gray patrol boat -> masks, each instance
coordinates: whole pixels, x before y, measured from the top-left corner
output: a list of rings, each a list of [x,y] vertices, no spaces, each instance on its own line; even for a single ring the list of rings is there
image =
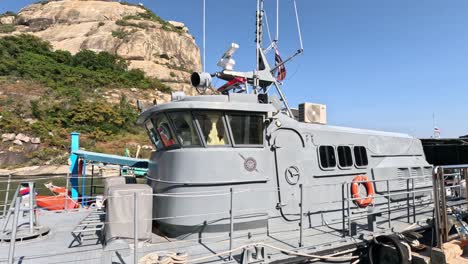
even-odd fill
[[[392,235],[429,228],[433,217],[432,196],[432,166],[426,162],[421,141],[409,135],[326,125],[323,106],[305,103],[295,110],[288,105],[277,76],[286,61],[270,66],[266,55],[272,48],[263,49],[258,45],[256,70],[249,72],[233,71],[233,55],[238,46],[233,43],[220,60],[221,71],[213,74],[193,73],[191,83],[203,94],[198,96],[174,94],[172,102],[152,106],[141,113],[137,122],[145,127],[156,149],[151,155],[146,184],[126,184],[121,176],[105,179],[104,204],[60,211],[41,210],[35,206],[34,190],[27,199],[16,194],[7,215],[2,221],[2,243],[0,247],[0,261],[23,263],[201,263],[225,262],[236,263],[356,262],[369,258],[369,248],[379,236],[398,243],[400,263],[410,263],[401,251],[407,245],[403,238],[400,242]],[[228,82],[217,90],[210,92],[212,76]],[[257,19],[257,27],[261,26],[261,15]]]

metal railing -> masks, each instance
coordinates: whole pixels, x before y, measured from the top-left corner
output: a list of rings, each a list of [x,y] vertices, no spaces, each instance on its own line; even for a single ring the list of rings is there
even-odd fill
[[[466,205],[468,202],[468,194],[466,190],[466,181],[468,177],[468,164],[464,164],[462,165],[458,165],[438,166],[434,168],[433,178],[434,210],[436,241],[436,246],[441,249],[443,244],[444,243],[449,241],[449,234],[448,211],[449,207]],[[452,180],[452,185],[447,186],[447,177],[455,177]],[[452,194],[452,189],[458,189],[459,193]],[[454,205],[449,204],[455,200],[459,201]],[[448,190],[449,190],[451,195],[447,196]],[[451,172],[447,173],[445,172],[449,169]],[[461,180],[465,180],[465,183],[461,183]],[[464,193],[462,191],[464,187]]]
[[[298,214],[300,217],[295,221],[298,226],[298,249],[314,245],[307,245],[304,240],[305,236],[304,232],[307,228],[304,224],[304,217],[311,217],[311,212],[307,210],[316,205],[335,204],[337,208],[341,208],[341,217],[334,219],[330,223],[324,222],[321,226],[338,225],[342,226],[341,233],[343,237],[351,237],[356,239],[353,222],[374,217],[378,214],[382,214],[381,217],[386,219],[385,224],[388,224],[388,230],[392,229],[393,214],[397,211],[406,211],[405,219],[409,224],[417,222],[418,207],[426,207],[432,205],[433,192],[437,189],[429,185],[417,186],[418,179],[421,178],[427,179],[427,175],[423,176],[416,176],[402,179],[370,180],[373,185],[386,186],[373,195],[374,203],[368,208],[378,209],[380,210],[368,210],[360,208],[355,205],[355,200],[367,197],[353,198],[351,191],[351,183],[347,182],[332,184],[307,185],[299,184],[296,190],[299,194]],[[235,232],[235,221],[245,213],[241,210],[235,211],[234,207],[236,203],[236,199],[241,199],[243,193],[250,192],[270,192],[277,193],[282,190],[278,188],[264,188],[246,189],[241,187],[235,188],[230,187],[229,190],[217,191],[174,193],[152,194],[153,197],[182,197],[186,198],[213,195],[218,195],[228,196],[229,203],[224,209],[218,212],[202,213],[198,216],[204,216],[209,217],[216,214],[222,215],[229,222],[228,243],[229,243],[228,258],[232,260]],[[341,199],[338,198],[334,201],[330,201],[314,203],[314,201],[308,200],[305,197],[306,190],[310,188],[320,188],[320,186],[328,186],[342,192]],[[133,240],[134,246],[133,257],[137,261],[140,254],[138,233],[139,227],[138,221],[139,203],[138,196],[143,194],[133,194],[133,227],[134,235]],[[401,182],[404,181],[406,186],[399,190],[393,192],[390,187],[393,182]],[[269,219],[268,212],[265,208],[253,208],[248,210],[253,211],[264,212]],[[396,196],[403,196],[407,198],[393,203],[392,198]],[[194,217],[193,215],[168,216],[172,218]],[[167,217],[151,218],[152,221],[160,221],[168,218]],[[98,197],[88,197],[91,202]],[[68,175],[66,178],[68,184],[68,179],[73,176]],[[267,225],[267,235],[269,232],[269,226]],[[367,229],[373,229],[370,224]],[[71,211],[66,207],[65,211]],[[459,183],[456,187],[461,188]],[[427,197],[425,200],[420,197]],[[435,179],[440,177],[433,176]],[[110,224],[108,221],[103,223]],[[464,167],[468,169],[468,165]],[[424,196],[421,194],[428,194]]]

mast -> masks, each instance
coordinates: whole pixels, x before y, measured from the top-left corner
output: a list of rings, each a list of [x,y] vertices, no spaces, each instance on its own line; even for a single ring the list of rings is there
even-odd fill
[[[233,56],[239,45],[232,43],[223,55],[217,65],[223,70],[212,74],[204,72],[194,72],[191,76],[191,83],[200,93],[204,93],[206,89],[211,88],[211,78],[214,77],[227,81],[227,83],[218,88],[217,91],[224,94],[235,92],[248,92],[248,85],[252,86],[252,93],[256,94],[260,93],[267,94],[270,86],[274,86],[276,89],[281,101],[284,105],[284,110],[292,119],[294,116],[281,89],[281,84],[275,76],[278,69],[286,63],[302,52],[302,38],[299,36],[300,44],[300,49],[294,54],[285,60],[271,67],[265,53],[275,46],[278,41],[278,24],[277,26],[276,39],[264,50],[262,46],[263,34],[263,16],[265,15],[264,4],[264,0],[256,0],[256,30],[255,34],[256,52],[256,66],[253,71],[245,72],[241,72],[233,70],[235,63]],[[294,6],[299,35],[300,30],[296,4],[294,2]],[[277,1],[277,18],[279,13],[279,1]]]

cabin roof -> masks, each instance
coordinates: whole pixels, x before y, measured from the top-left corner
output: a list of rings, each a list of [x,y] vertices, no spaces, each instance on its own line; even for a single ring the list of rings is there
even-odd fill
[[[235,111],[258,112],[264,112],[277,111],[271,104],[264,104],[258,103],[258,97],[254,94],[230,94],[228,95],[211,95],[189,96],[179,100],[152,106],[141,113],[137,121],[138,124],[142,124],[153,114],[165,111],[189,109],[190,110],[198,109],[201,110],[228,110]]]
[[[343,132],[357,134],[371,135],[380,136],[399,137],[402,138],[415,138],[412,136],[407,134],[394,132],[389,132],[376,130],[364,129],[355,128],[349,127],[345,127],[329,125],[324,125],[314,124],[315,126],[320,127],[324,130],[326,130],[332,132]]]

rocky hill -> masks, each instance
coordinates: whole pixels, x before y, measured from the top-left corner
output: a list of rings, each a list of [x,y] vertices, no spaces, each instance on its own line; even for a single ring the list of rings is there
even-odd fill
[[[155,100],[160,103],[170,99],[170,91],[184,91],[189,94],[195,93],[189,84],[190,73],[201,69],[199,48],[183,23],[164,20],[143,6],[111,1],[62,0],[58,1],[44,1],[25,7],[17,15],[10,12],[0,15],[0,103],[0,134],[2,138],[0,145],[0,167],[14,165],[47,162],[64,163],[68,146],[67,137],[72,130],[82,131],[86,149],[122,154],[125,147],[133,148],[137,145],[143,145],[148,151],[149,143],[142,129],[136,128],[134,122],[137,114],[134,106],[137,98],[149,105]]]
[[[194,92],[189,83],[190,73],[201,69],[200,51],[194,40],[183,23],[174,21],[165,21],[146,8],[121,2],[103,1],[64,0],[60,1],[45,1],[25,7],[16,16],[4,16],[0,21],[4,25],[10,25],[8,34],[18,34],[25,33],[34,35],[51,43],[52,47],[57,50],[65,50],[74,55],[81,50],[89,50],[97,52],[104,51],[117,55],[127,60],[130,69],[142,69],[148,76],[157,78],[174,90],[182,90],[189,94]],[[167,96],[157,94],[157,99],[168,100]]]

